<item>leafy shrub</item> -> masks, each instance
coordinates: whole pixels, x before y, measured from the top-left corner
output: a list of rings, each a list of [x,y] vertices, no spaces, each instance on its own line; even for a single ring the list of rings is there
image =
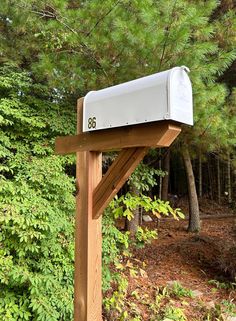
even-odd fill
[[[153,239],[157,239],[158,233],[157,235],[157,231],[153,230],[149,230],[148,228],[143,228],[139,226],[135,235],[136,243],[138,247],[142,247],[146,245],[144,244],[150,244]]]
[[[159,176],[164,177],[166,173],[159,169],[155,169],[142,162],[137,166],[137,167],[134,172],[129,179],[128,184],[133,186],[137,191],[144,193],[142,192],[148,191],[153,187],[157,185],[157,182],[156,177]]]
[[[184,297],[193,297],[193,292],[190,290],[184,287],[178,282],[175,281],[169,290],[169,294],[172,295],[176,296],[177,298]]]
[[[166,216],[172,215],[176,219],[183,218],[185,217],[179,208],[173,209],[170,205],[168,201],[163,201],[159,199],[154,198],[154,200],[147,196],[142,194],[137,195],[133,195],[130,193],[125,193],[127,194],[120,196],[122,197],[117,197],[110,203],[110,207],[112,211],[114,218],[116,219],[120,217],[125,217],[130,221],[133,217],[133,211],[139,207],[143,208],[145,212],[150,212],[154,215],[159,218],[163,215]]]
[[[164,317],[164,318],[169,319],[175,321],[186,321],[187,319],[184,313],[183,309],[177,307],[171,306],[167,306],[165,310]]]
[[[0,196],[0,320],[5,321],[21,321],[28,320],[43,321],[72,320],[74,243],[73,239],[74,223],[74,179],[69,177],[65,173],[65,166],[71,162],[70,158],[61,158],[53,155],[53,147],[54,137],[63,133],[68,133],[69,129],[63,129],[63,122],[68,121],[68,113],[60,111],[60,105],[54,101],[53,94],[48,92],[42,85],[34,84],[27,74],[10,65],[6,65],[0,68]],[[73,125],[73,118],[68,122]],[[57,117],[60,112],[62,117]]]
[[[118,283],[121,277],[118,271],[114,270],[113,269],[113,273],[111,269],[111,264],[115,265],[122,259],[121,257],[123,250],[127,250],[129,247],[129,232],[123,233],[116,228],[114,223],[114,219],[111,214],[108,207],[103,215],[103,221],[102,228],[103,238],[102,255],[103,267],[102,271],[103,289],[105,291],[109,289],[112,281]]]

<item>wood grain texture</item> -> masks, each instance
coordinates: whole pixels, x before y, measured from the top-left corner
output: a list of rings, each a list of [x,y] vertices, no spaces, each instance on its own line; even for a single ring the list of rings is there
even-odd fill
[[[149,149],[148,147],[139,147],[137,148],[133,148],[123,149],[119,154],[110,167],[100,182],[95,189],[93,195],[93,218],[99,218],[102,214],[104,210],[130,176],[140,162],[146,154]]]
[[[92,204],[93,193],[94,189],[99,182],[102,176],[102,159],[100,152],[77,152],[77,182],[79,189],[79,193],[76,200],[76,216],[75,239],[75,268],[74,291],[74,321],[102,321],[102,303],[101,280],[101,268],[102,264],[101,260],[102,244],[101,219],[94,220],[92,217]],[[83,100],[78,100],[78,133],[81,133],[82,106]]]
[[[74,321],[102,321],[102,293],[101,288],[102,246],[101,215],[103,211],[122,186],[145,155],[150,147],[156,147],[169,146],[178,135],[181,130],[180,126],[170,121],[157,122],[153,123],[118,128],[87,133],[82,133],[83,99],[78,100],[78,121],[77,136],[57,137],[56,144],[56,153],[61,154],[76,153],[77,157],[76,164],[76,182],[79,192],[76,198],[75,242],[74,310]],[[102,156],[101,151],[108,151],[111,150],[122,150],[107,172],[102,179]]]
[[[182,131],[180,126],[170,121],[160,121],[162,122],[157,122],[132,126],[89,132],[85,132],[74,136],[58,137],[55,143],[55,150],[57,154],[67,154],[82,151],[103,151],[118,150],[126,148],[145,146],[150,147],[168,147],[179,134]]]

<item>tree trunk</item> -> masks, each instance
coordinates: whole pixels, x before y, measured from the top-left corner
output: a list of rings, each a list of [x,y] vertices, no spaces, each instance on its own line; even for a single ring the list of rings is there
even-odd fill
[[[162,186],[163,180],[162,176],[159,176],[159,199],[163,198],[162,197]],[[159,170],[162,170],[162,163],[160,159],[159,162]]]
[[[211,158],[208,154],[207,161],[208,174],[209,182],[209,197],[212,201],[213,199],[213,180],[212,176],[211,163]]]
[[[129,231],[131,236],[134,236],[137,231],[139,224],[140,215],[140,211],[139,207],[133,211],[133,213],[134,217],[129,221],[130,220],[126,220],[126,230]],[[132,185],[130,185],[130,190],[131,194],[139,196],[139,191]]]
[[[218,194],[217,192],[218,196],[218,203],[221,204],[221,177],[220,173],[221,175],[220,170],[220,159],[218,155],[217,160],[217,188]]]
[[[168,149],[167,153],[164,159],[163,167],[163,171],[167,173],[166,174],[163,178],[162,184],[162,188],[161,199],[165,201],[169,200],[168,199],[168,194],[169,180],[170,162],[170,153],[169,149]]]
[[[236,169],[234,169],[233,174],[233,184],[232,189],[234,197],[233,201],[235,205],[236,201],[235,197],[236,193]],[[236,219],[235,221],[235,229],[236,227]],[[236,232],[236,229],[235,230]]]
[[[231,204],[232,202],[232,196],[231,181],[231,164],[230,153],[228,153],[227,158],[227,187],[228,199],[228,203]]]
[[[199,155],[199,197],[202,198],[202,155],[200,150]]]
[[[188,231],[191,232],[196,232],[200,231],[200,224],[199,207],[194,176],[191,160],[188,148],[186,148],[188,147],[184,148],[182,153],[186,172],[187,178],[188,187],[189,201],[189,222]]]

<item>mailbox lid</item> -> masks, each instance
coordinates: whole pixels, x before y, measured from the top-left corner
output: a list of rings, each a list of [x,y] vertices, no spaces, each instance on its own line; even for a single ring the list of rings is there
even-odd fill
[[[83,124],[83,131],[89,131],[137,124],[159,120],[163,119],[167,113],[168,106],[167,89],[169,71],[165,71],[148,76],[104,89],[96,91],[90,92],[86,95],[84,101]]]

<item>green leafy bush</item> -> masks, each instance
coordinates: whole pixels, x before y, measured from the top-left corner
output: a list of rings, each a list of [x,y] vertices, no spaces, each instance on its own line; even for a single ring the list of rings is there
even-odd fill
[[[193,292],[190,290],[182,286],[179,282],[175,281],[171,287],[168,291],[170,295],[173,295],[178,298],[185,297],[191,297],[192,299],[193,295]]]
[[[110,207],[112,211],[114,218],[116,219],[120,217],[125,217],[130,221],[133,217],[133,211],[139,207],[143,208],[145,212],[150,212],[154,215],[159,218],[163,215],[166,216],[172,215],[176,219],[183,218],[185,217],[179,208],[173,209],[170,205],[168,201],[163,201],[159,199],[154,198],[154,200],[146,195],[141,194],[137,195],[133,195],[130,193],[125,193],[127,194],[120,196],[122,197],[117,197],[110,203]]]
[[[157,179],[156,181],[157,176],[161,177],[165,176],[166,173],[159,169],[155,169],[152,167],[147,165],[142,162],[141,162],[135,170],[134,172],[129,179],[128,184],[133,186],[137,191],[144,193],[142,192],[148,191],[153,187],[157,185]]]
[[[143,228],[139,226],[136,233],[135,234],[136,243],[138,247],[142,247],[146,245],[144,244],[150,244],[153,239],[157,239],[158,236],[157,231],[153,230],[149,230],[148,228]]]
[[[164,320],[166,319],[176,321],[186,321],[187,319],[184,313],[183,309],[177,307],[171,306],[167,306],[164,313]]]
[[[114,223],[114,219],[110,212],[110,209],[108,208],[103,215],[102,233],[103,233],[102,257],[103,265],[102,273],[103,289],[105,291],[109,289],[112,281],[114,283],[120,281],[121,277],[118,271],[111,269],[111,264],[115,265],[121,260],[121,256],[123,252],[123,250],[127,250],[129,247],[129,232],[123,233],[116,228]]]
[[[54,99],[53,94],[48,92],[42,85],[34,84],[29,75],[10,65],[6,65],[0,68],[0,213],[0,320],[5,321],[19,321],[28,320],[43,321],[72,320],[74,243],[73,239],[74,223],[74,179],[69,177],[65,173],[65,165],[71,163],[69,158],[63,159],[53,155],[53,145],[54,137],[63,133],[63,121],[68,120],[68,113],[60,111],[60,106]],[[68,123],[73,124],[73,119]]]

